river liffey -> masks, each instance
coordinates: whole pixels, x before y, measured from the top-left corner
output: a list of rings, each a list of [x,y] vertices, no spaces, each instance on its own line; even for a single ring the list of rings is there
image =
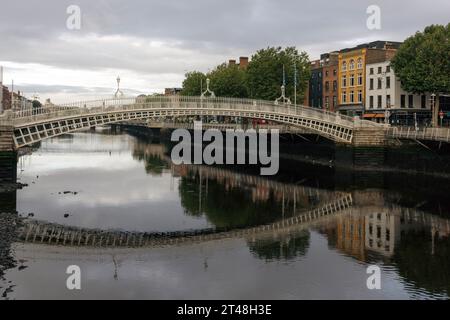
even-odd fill
[[[120,132],[104,131],[75,133],[48,140],[20,155],[17,165],[17,182],[24,185],[21,189],[0,192],[0,299],[447,299],[450,291],[450,199],[447,195],[450,179],[420,174],[339,170],[332,166],[291,159],[281,161],[279,175],[264,178],[251,168],[172,165],[168,145]],[[81,272],[81,290],[67,290],[67,267],[77,265]],[[367,268],[372,265],[380,267],[380,289],[369,289]]]

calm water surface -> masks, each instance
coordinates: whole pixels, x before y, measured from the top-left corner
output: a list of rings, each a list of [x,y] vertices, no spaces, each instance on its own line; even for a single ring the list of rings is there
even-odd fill
[[[2,299],[50,298],[181,299],[447,299],[450,288],[450,201],[446,196],[447,180],[427,177],[346,171],[289,160],[282,161],[280,173],[273,178],[264,178],[254,174],[256,168],[243,168],[192,166],[175,166],[170,163],[168,146],[124,133],[102,132],[78,133],[44,141],[41,146],[20,157],[17,168],[18,182],[29,184],[19,191],[0,193],[0,220],[3,234],[0,249],[0,294]],[[68,240],[76,232],[95,235],[102,233],[151,240],[127,245],[103,241],[79,243]],[[66,267],[77,264],[82,269],[82,291],[66,290]],[[381,290],[368,290],[366,268],[373,263],[382,269]],[[53,239],[41,241],[36,228],[55,230]],[[204,233],[204,240],[183,237],[183,233]]]

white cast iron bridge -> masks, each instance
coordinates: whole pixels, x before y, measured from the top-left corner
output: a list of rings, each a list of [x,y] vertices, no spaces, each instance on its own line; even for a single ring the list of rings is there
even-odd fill
[[[226,116],[261,119],[303,128],[339,143],[351,144],[356,129],[363,128],[383,127],[380,124],[314,108],[297,105],[278,105],[272,101],[268,101],[234,98],[216,98],[177,96],[158,96],[149,98],[143,101],[133,98],[85,101],[26,111],[15,112],[6,112],[0,119],[0,125],[13,127],[14,133],[13,137],[16,149],[49,138],[87,128],[127,121],[156,118],[194,116]]]

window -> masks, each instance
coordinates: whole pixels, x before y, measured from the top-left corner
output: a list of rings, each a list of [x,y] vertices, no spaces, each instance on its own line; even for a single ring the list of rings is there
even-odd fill
[[[354,101],[354,91],[352,91],[354,90],[350,91],[350,102],[353,103]]]
[[[326,81],[325,84],[325,91],[329,91],[329,81]]]
[[[426,107],[426,95],[422,95],[421,98],[421,108],[425,109]]]
[[[363,83],[363,78],[362,73],[359,73],[358,76],[358,84],[360,87]]]
[[[373,75],[374,73],[374,68],[370,68],[370,75]]]
[[[337,82],[335,79],[333,82],[333,92],[337,91]]]
[[[386,108],[390,108],[391,104],[391,97],[392,96],[388,95],[386,97]]]
[[[337,104],[337,97],[335,96],[333,96],[333,108],[335,108]]]
[[[347,69],[347,65],[346,61],[343,61],[342,66],[342,71],[346,71]]]
[[[353,87],[355,85],[354,76],[352,73],[350,76],[350,86]]]
[[[319,78],[322,78],[322,72],[319,72],[318,75]]]
[[[333,76],[336,76],[337,75],[337,71],[335,68],[333,71]]]
[[[358,69],[362,69],[362,60],[360,57],[357,61],[357,67]]]
[[[358,90],[358,102],[361,103],[362,101],[362,90]]]
[[[405,108],[406,106],[406,97],[403,93],[401,96],[401,108]]]
[[[413,97],[414,99],[413,95],[409,95],[408,98],[408,106],[409,108],[413,108]]]
[[[386,89],[389,89],[390,87],[391,81],[390,80],[391,78],[390,77],[386,77]]]
[[[370,82],[369,90],[373,90],[374,88],[374,79],[372,78],[371,77]]]
[[[378,78],[378,82],[377,89],[382,89],[382,78]]]
[[[326,109],[329,109],[329,98],[327,95],[325,98],[325,105]]]
[[[378,95],[377,100],[377,108],[380,109],[382,108],[382,96],[380,95]]]
[[[345,75],[343,76],[342,77],[342,88],[345,88],[347,85],[347,80]]]
[[[378,74],[381,74],[382,72],[382,67],[380,67],[382,66],[378,67]]]
[[[325,72],[325,76],[328,77],[329,76],[329,72],[327,69]]]
[[[390,73],[391,69],[391,68],[390,65],[386,66],[386,73]]]
[[[370,96],[369,101],[369,108],[372,109],[374,108],[374,96]]]
[[[344,92],[346,91],[342,92],[342,98],[341,96],[342,102],[342,103],[346,103],[347,101],[346,92]]]
[[[349,70],[354,70],[355,66],[355,63],[353,59],[351,60],[350,61]]]

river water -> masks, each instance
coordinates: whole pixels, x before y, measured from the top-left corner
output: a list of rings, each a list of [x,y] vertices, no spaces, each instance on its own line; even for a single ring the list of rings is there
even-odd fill
[[[450,291],[450,200],[447,196],[448,180],[418,174],[341,170],[325,165],[293,160],[282,160],[279,175],[272,177],[261,177],[255,168],[192,166],[175,166],[170,161],[169,147],[162,142],[153,142],[124,132],[92,131],[72,134],[48,140],[20,157],[17,166],[17,180],[27,185],[18,191],[0,193],[0,222],[2,234],[0,241],[0,299],[321,299],[447,299]],[[81,271],[81,290],[67,290],[67,268],[72,265],[79,266]],[[373,265],[380,268],[380,289],[369,289],[367,268]]]

